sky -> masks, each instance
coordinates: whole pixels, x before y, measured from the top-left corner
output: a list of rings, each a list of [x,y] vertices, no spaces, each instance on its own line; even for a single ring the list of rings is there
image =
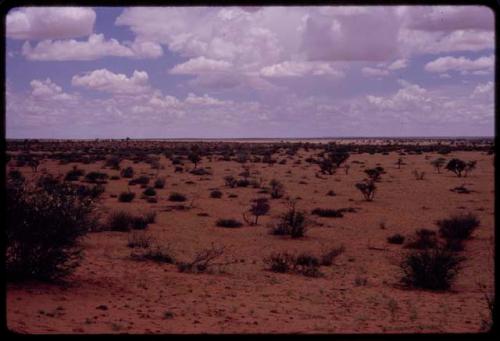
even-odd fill
[[[494,136],[494,14],[489,8],[480,6],[372,6],[249,7],[24,7],[11,9],[6,18],[6,138],[213,138],[395,136]]]

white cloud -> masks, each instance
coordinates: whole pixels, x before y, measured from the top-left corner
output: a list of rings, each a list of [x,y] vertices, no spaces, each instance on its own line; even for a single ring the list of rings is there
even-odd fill
[[[174,66],[170,71],[171,74],[199,74],[215,72],[229,71],[233,65],[231,63],[226,61],[209,59],[202,56],[197,58],[193,58],[184,63]]]
[[[8,38],[17,39],[37,40],[48,39],[59,39],[86,36],[92,33],[96,17],[94,10],[90,8],[74,7],[24,7],[17,9],[11,10],[6,17],[6,34]]]
[[[464,30],[468,29],[493,31],[494,27],[494,14],[492,10],[485,6],[423,6],[415,7],[413,6],[404,7],[400,12],[406,19],[406,23],[409,28],[427,31],[436,31],[449,32],[457,30]]]
[[[345,76],[343,72],[332,67],[329,63],[321,62],[297,62],[285,61],[285,62],[264,67],[260,71],[260,75],[267,77],[299,77],[307,75],[320,76],[331,76],[338,78]]]
[[[68,94],[63,92],[62,88],[56,84],[49,78],[45,80],[32,80],[30,83],[32,90],[31,95],[36,98],[44,100],[50,99],[58,101],[65,101],[74,100],[77,98],[73,95]]]
[[[87,41],[78,41],[73,39],[56,41],[46,40],[40,42],[32,48],[30,42],[25,42],[22,49],[22,53],[28,60],[49,61],[82,60],[93,60],[109,56],[139,58],[156,58],[162,55],[162,50],[161,46],[153,42],[136,41],[127,46],[123,45],[115,39],[105,40],[104,34],[93,34],[88,37]]]
[[[474,89],[470,97],[475,98],[488,98],[493,101],[494,89],[494,83],[491,81],[488,82],[483,84],[483,83],[478,84]]]
[[[405,59],[398,59],[390,64],[387,68],[390,70],[397,70],[406,68],[408,64],[408,61]]]
[[[135,70],[130,78],[123,74],[117,74],[105,69],[100,69],[81,75],[76,75],[72,77],[72,86],[79,86],[94,90],[107,92],[115,94],[138,94],[150,91],[148,72]]]
[[[461,71],[492,70],[494,65],[494,54],[489,56],[483,56],[478,58],[474,60],[463,57],[455,57],[447,56],[438,58],[426,64],[424,68],[426,71],[434,73],[441,73],[451,71]]]
[[[364,76],[373,77],[382,77],[387,76],[391,73],[388,71],[383,69],[377,68],[367,67],[363,67],[361,71]]]

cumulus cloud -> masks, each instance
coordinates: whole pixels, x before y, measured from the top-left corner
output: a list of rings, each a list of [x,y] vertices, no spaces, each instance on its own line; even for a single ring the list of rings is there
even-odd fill
[[[22,54],[29,60],[48,61],[85,60],[93,60],[109,56],[120,57],[143,58],[157,58],[163,54],[161,46],[153,42],[136,41],[127,46],[123,45],[115,39],[105,40],[104,34],[91,34],[86,41],[78,41],[73,39],[56,41],[50,40],[45,40],[32,47],[29,42],[25,42],[22,48]]]
[[[391,63],[387,68],[390,70],[397,70],[406,68],[408,64],[408,60],[404,59],[398,59]]]
[[[31,89],[32,87],[31,95],[36,98],[48,100],[65,101],[75,100],[76,96],[63,92],[62,88],[56,84],[49,78],[43,80],[32,80],[30,83]]]
[[[94,90],[117,94],[138,94],[150,91],[148,72],[142,71],[134,71],[131,77],[128,77],[124,74],[114,73],[106,69],[100,69],[80,75],[73,76],[71,85],[83,87]]]
[[[170,71],[171,74],[199,74],[215,72],[229,71],[233,65],[231,63],[226,61],[209,59],[202,56],[197,58],[193,58],[184,63],[174,66]]]
[[[11,10],[6,17],[6,34],[8,38],[30,40],[59,39],[86,36],[92,33],[96,18],[96,14],[93,9],[80,7],[24,7],[17,9]]]
[[[365,67],[361,69],[361,71],[364,76],[373,77],[384,77],[389,75],[391,73],[387,70],[386,70],[378,68],[369,67]]]
[[[426,71],[434,73],[442,73],[450,71],[468,71],[483,70],[492,71],[494,64],[494,54],[489,56],[483,56],[478,58],[474,60],[463,57],[457,57],[447,56],[438,58],[426,64],[424,68]]]
[[[340,70],[335,69],[331,64],[322,62],[297,62],[285,61],[285,62],[264,67],[260,71],[260,75],[267,77],[299,77],[308,75],[319,76],[332,76],[336,78],[344,77],[344,73]]]
[[[426,31],[440,31],[449,32],[457,30],[464,30],[468,29],[479,30],[486,30],[493,31],[494,27],[494,15],[492,10],[485,6],[421,6],[419,7],[409,6],[401,8],[399,13],[405,17],[408,28]]]
[[[490,81],[486,83],[481,83],[476,86],[472,92],[470,97],[475,98],[485,98],[489,99],[493,102],[494,88],[494,82]]]

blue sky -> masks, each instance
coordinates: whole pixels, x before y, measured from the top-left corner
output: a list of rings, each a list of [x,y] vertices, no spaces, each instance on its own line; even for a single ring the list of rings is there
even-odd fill
[[[146,8],[90,8],[53,7],[47,8],[15,8],[7,14],[6,65],[6,104],[7,138],[81,138],[276,137],[370,136],[491,136],[494,132],[494,15],[487,7],[398,7],[273,7],[251,8],[234,7]]]

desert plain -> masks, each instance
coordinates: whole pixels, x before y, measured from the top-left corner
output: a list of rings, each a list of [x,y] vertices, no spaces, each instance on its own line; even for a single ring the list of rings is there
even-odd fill
[[[488,295],[494,294],[494,154],[491,140],[406,140],[372,140],[280,141],[159,141],[123,140],[73,141],[8,141],[7,152],[11,157],[6,166],[7,173],[17,169],[30,182],[45,174],[62,178],[76,167],[84,174],[71,183],[89,185],[84,175],[94,171],[106,173],[108,177],[101,185],[105,189],[95,200],[95,212],[104,227],[113,212],[124,211],[130,214],[156,213],[155,220],[140,230],[132,228],[119,231],[103,228],[87,232],[80,240],[83,252],[79,266],[61,282],[8,281],[6,298],[7,328],[15,333],[160,333],[189,334],[196,333],[447,333],[480,332],[489,321]],[[440,291],[409,287],[401,284],[402,272],[400,264],[405,254],[412,251],[403,244],[389,243],[387,238],[398,233],[410,241],[417,229],[437,230],[436,221],[460,213],[475,215],[481,223],[459,253],[464,259],[450,288]],[[320,265],[314,277],[292,272],[272,272],[265,260],[274,253],[307,254],[318,257],[332,249],[341,250],[329,265]],[[305,235],[299,238],[270,233],[290,206],[291,199],[307,219]],[[329,145],[333,148],[346,148],[349,156],[331,175],[322,171],[316,161]],[[442,167],[439,173],[430,162],[440,157],[477,162],[474,170],[460,177]],[[365,169],[383,167],[373,200],[367,201],[355,185],[367,177]],[[153,200],[142,194],[146,186],[129,184],[130,178],[123,177],[121,172],[128,167],[133,167],[134,177],[148,176],[150,187],[159,177],[165,180],[163,188],[155,188]],[[201,271],[180,271],[179,263],[188,263],[205,250],[221,250],[216,259]],[[267,197],[270,210],[254,223],[249,210],[252,199]],[[168,262],[139,256],[152,247],[159,247],[172,257]],[[323,217],[311,213],[315,208],[343,210],[340,217]],[[15,164],[18,156],[26,153],[39,160],[36,170],[28,164]],[[271,198],[269,188],[273,178],[283,185],[281,198]],[[248,180],[248,185],[231,187],[225,180],[229,176]],[[195,145],[201,151],[196,167],[186,153]],[[232,219],[243,225],[231,228],[217,226],[218,219]],[[131,202],[119,202],[121,192],[135,192]],[[168,200],[173,191],[186,197],[182,203]],[[141,238],[148,241],[144,247],[130,247],[132,241]],[[108,159],[119,157],[118,165],[110,168]],[[451,190],[458,187],[468,188],[466,194]],[[416,179],[415,170],[425,173],[422,180]]]

